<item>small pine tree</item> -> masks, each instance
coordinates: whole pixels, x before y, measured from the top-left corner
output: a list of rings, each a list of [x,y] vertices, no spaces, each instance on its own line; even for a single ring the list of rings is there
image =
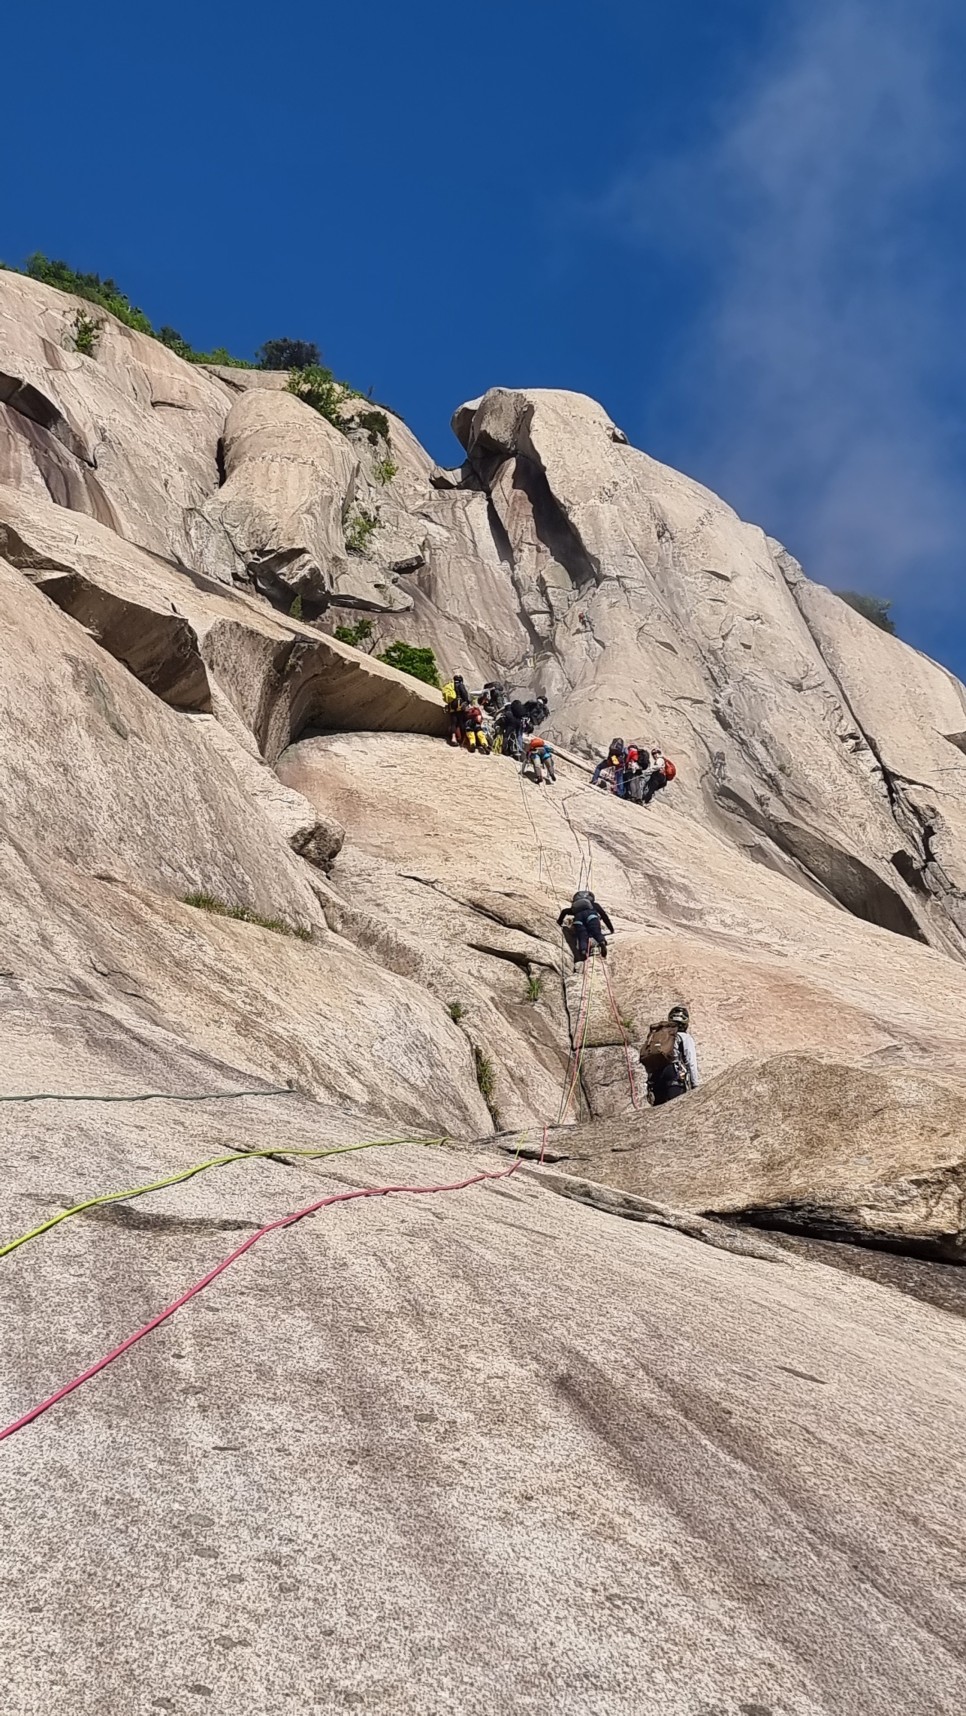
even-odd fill
[[[313,342],[286,338],[265,341],[256,354],[256,364],[259,369],[276,371],[302,369],[321,366],[321,355],[318,345]]]

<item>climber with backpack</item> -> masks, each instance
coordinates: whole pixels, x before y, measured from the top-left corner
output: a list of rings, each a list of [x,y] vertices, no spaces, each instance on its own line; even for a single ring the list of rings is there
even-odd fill
[[[476,703],[469,703],[461,712],[462,726],[466,745],[469,750],[481,754],[489,754],[490,742],[482,709]]]
[[[643,802],[643,797],[650,766],[650,755],[645,747],[629,747],[626,753],[624,771],[624,787],[623,796],[628,800],[639,804]]]
[[[614,783],[613,790],[619,791],[618,781],[622,779],[623,769],[626,753],[626,748],[622,739],[618,738],[612,741],[605,757],[599,761],[594,770],[591,781],[591,785],[597,787],[600,783],[601,777],[605,770],[612,770],[613,774],[609,777]]]
[[[521,755],[525,713],[521,700],[515,699],[502,709],[496,719],[496,727],[502,736],[502,751],[504,755],[518,759]]]
[[[486,682],[477,700],[487,716],[495,717],[503,706],[505,699],[505,694],[503,688],[494,682]]]
[[[659,747],[653,746],[651,750],[651,762],[650,771],[644,784],[641,802],[645,805],[649,805],[656,793],[666,787],[676,776],[677,770],[672,761],[664,755]]]
[[[599,948],[604,959],[608,956],[602,925],[613,935],[613,925],[605,909],[597,902],[593,893],[588,890],[579,890],[574,895],[570,906],[563,908],[558,917],[558,925],[563,929],[566,918],[571,918],[576,944],[575,966],[587,958],[592,939]]]
[[[547,781],[552,784],[556,784],[554,753],[552,743],[539,736],[533,736],[528,742],[521,774],[525,774],[528,767],[531,768],[536,784],[543,784],[545,768]]]
[[[456,747],[462,744],[464,736],[463,713],[471,701],[463,677],[458,673],[442,687],[442,694],[449,721],[449,733],[448,742]]]
[[[654,1105],[661,1105],[698,1088],[700,1082],[695,1043],[690,1031],[689,1009],[678,1004],[670,1009],[667,1020],[651,1026],[639,1053],[646,1072],[649,1098]]]

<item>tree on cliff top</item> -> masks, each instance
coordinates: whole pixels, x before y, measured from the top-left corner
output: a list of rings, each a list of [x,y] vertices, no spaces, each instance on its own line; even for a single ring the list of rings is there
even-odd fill
[[[297,339],[279,338],[266,341],[259,349],[256,355],[257,368],[275,371],[301,369],[321,365],[321,354],[317,343]]]
[[[872,623],[891,635],[897,635],[897,628],[890,614],[893,601],[864,593],[852,591],[835,591],[839,598]]]

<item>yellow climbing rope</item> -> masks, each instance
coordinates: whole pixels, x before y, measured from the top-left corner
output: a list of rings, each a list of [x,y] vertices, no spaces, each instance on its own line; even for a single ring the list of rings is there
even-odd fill
[[[0,1246],[0,1259],[65,1221],[97,1207],[138,1197],[182,1183],[206,1171],[242,1161],[273,1159],[283,1163],[288,1158],[322,1159],[367,1149],[392,1147],[404,1144],[437,1148],[449,1141],[445,1138],[423,1139],[393,1138],[318,1150],[314,1149],[296,1150],[281,1148],[237,1152],[212,1158],[174,1174],[134,1188],[95,1196],[58,1213],[12,1240]]]

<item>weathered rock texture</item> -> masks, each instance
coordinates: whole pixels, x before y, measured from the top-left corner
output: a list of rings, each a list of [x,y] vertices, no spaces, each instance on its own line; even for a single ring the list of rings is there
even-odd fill
[[[966,1703],[960,1564],[966,1339],[956,1318],[790,1255],[749,1221],[962,1258],[966,1062],[966,691],[944,671],[860,620],[714,496],[634,450],[600,407],[578,395],[498,389],[456,413],[465,464],[439,471],[398,419],[356,399],[343,435],[288,393],[284,376],[195,368],[105,316],[94,357],[74,350],[76,300],[0,271],[0,1096],[64,1099],[0,1103],[5,1241],[70,1203],[235,1149],[274,1151],[141,1199],[92,1209],[1,1259],[0,1427],[125,1337],[259,1225],[339,1188],[451,1182],[503,1170],[517,1148],[546,1162],[451,1194],[359,1200],[268,1239],[123,1359],[0,1448],[11,1574],[0,1596],[17,1715],[340,1710],[443,1716],[562,1710],[578,1716],[959,1716]],[[330,635],[353,612],[375,620],[377,649],[396,637],[434,646],[444,668],[550,694],[561,780],[540,790],[507,762],[447,748],[441,696]],[[667,1111],[646,1111],[630,1044],[676,1000],[688,1001],[708,1086]],[[589,790],[587,761],[617,732],[670,751],[679,780],[647,811]],[[589,882],[618,929],[606,968],[573,977],[559,907]],[[387,1148],[314,1166],[294,1152],[379,1141]],[[77,1101],[155,1093],[203,1102]]]
[[[224,581],[252,582],[261,592],[292,602],[298,596],[321,607],[333,582],[347,570],[343,528],[344,501],[355,479],[355,462],[347,439],[325,420],[288,392],[254,389],[244,392],[230,408],[223,437],[225,483],[203,509],[192,529],[200,567]]]
[[[952,1262],[962,1261],[966,1240],[966,1125],[962,1087],[913,1071],[831,1064],[804,1055],[783,1054],[764,1061],[741,1061],[684,1101],[585,1127],[554,1130],[549,1137],[550,1152],[573,1172],[683,1211],[742,1218],[763,1225],[807,1230],[824,1236],[909,1249]],[[539,1148],[535,1137],[528,1140],[528,1155]]]

